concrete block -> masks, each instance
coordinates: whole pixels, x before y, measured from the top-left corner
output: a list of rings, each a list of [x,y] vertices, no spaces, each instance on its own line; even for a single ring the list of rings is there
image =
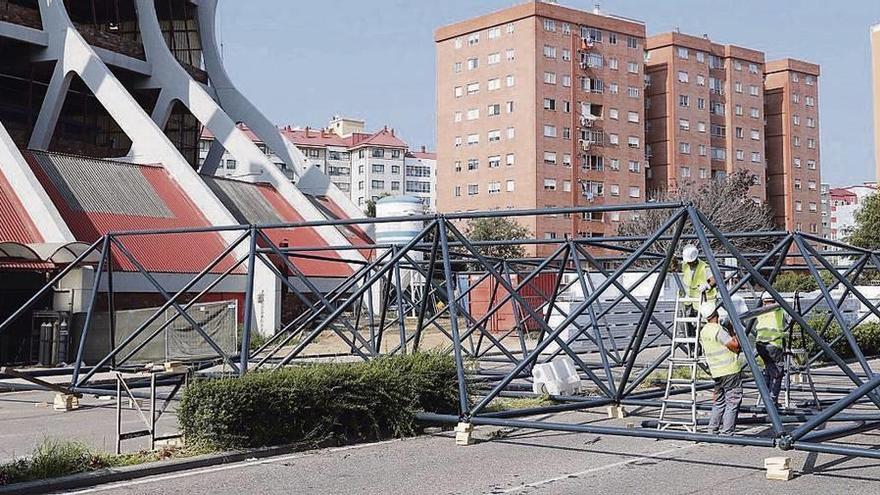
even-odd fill
[[[766,479],[770,480],[779,481],[788,481],[792,479],[793,475],[791,469],[786,469],[782,470],[768,470],[766,474]]]
[[[155,441],[155,449],[157,450],[165,448],[173,448],[177,449],[182,448],[185,446],[184,436],[169,438]]]
[[[456,432],[456,445],[465,446],[470,445],[474,443],[473,432],[473,424],[461,422],[455,427],[454,431]]]
[[[627,413],[625,407],[621,405],[612,405],[607,407],[608,419],[624,419]]]
[[[55,395],[53,406],[54,410],[59,411],[70,411],[75,410],[79,408],[79,402],[77,397],[73,395],[70,395],[59,393]]]
[[[776,456],[778,457],[771,457],[765,458],[764,463],[764,469],[777,469],[779,470],[790,469],[791,457]]]

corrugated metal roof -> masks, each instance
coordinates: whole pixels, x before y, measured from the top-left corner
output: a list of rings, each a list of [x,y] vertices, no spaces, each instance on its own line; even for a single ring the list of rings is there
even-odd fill
[[[171,216],[171,212],[159,197],[156,191],[141,172],[143,166],[111,161],[51,153],[33,152],[36,163],[40,165],[63,199],[74,209],[87,212],[158,217],[167,218]]]
[[[23,152],[25,157],[71,231],[78,241],[91,243],[107,232],[118,231],[184,228],[210,226],[209,222],[164,168],[42,152]],[[149,271],[172,273],[197,273],[221,253],[226,245],[219,234],[211,232],[122,237],[123,244]],[[137,187],[120,188],[113,182],[125,179],[139,183]],[[133,265],[117,256],[118,268],[128,271],[134,271]],[[46,163],[64,165],[50,167],[55,175],[54,180],[42,166]],[[233,261],[229,258],[218,265],[216,272],[228,268]],[[97,191],[104,188],[121,196],[111,198]],[[37,158],[48,154],[52,159],[41,161]],[[147,212],[137,211],[140,206],[147,207]],[[111,205],[117,210],[104,212]]]
[[[231,179],[227,179],[210,176],[203,176],[208,185],[241,223],[254,224],[303,223],[303,218],[292,204],[286,201],[276,189],[268,184],[258,184]],[[289,247],[324,247],[328,244],[313,227],[297,227],[292,228],[264,229],[264,233],[276,244],[286,243]],[[316,277],[347,277],[353,273],[346,263],[293,257],[292,261],[296,267],[306,275]],[[303,251],[296,254],[319,256],[325,258],[341,259],[337,253],[332,251],[309,252]]]
[[[44,240],[17,195],[8,182],[2,172],[0,172],[0,241],[13,241],[23,243],[38,243]]]

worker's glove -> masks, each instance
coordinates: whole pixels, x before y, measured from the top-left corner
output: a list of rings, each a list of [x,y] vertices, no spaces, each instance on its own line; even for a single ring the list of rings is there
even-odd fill
[[[709,290],[710,289],[710,285],[707,283],[705,283],[701,285],[700,284],[699,289],[701,292],[705,292]]]

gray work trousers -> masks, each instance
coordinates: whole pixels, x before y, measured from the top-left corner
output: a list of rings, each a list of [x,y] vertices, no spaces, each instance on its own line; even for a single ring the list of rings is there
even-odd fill
[[[763,375],[772,396],[774,403],[778,405],[778,401],[785,370],[784,364],[785,356],[783,349],[771,344],[763,342],[756,342],[756,350],[764,363],[764,370]]]
[[[715,379],[715,384],[713,396],[713,405],[709,421],[708,428],[710,434],[718,434],[720,429],[720,435],[734,435],[736,422],[743,395],[743,380],[742,371],[735,373]]]

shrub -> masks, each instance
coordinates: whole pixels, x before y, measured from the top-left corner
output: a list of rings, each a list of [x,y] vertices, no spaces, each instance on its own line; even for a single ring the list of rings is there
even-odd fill
[[[356,442],[411,435],[415,433],[415,413],[420,410],[450,413],[457,412],[457,381],[455,364],[451,357],[434,353],[419,353],[405,356],[386,357],[363,363],[323,363],[250,374],[240,378],[199,381],[192,383],[186,390],[177,411],[180,425],[188,441],[223,448],[255,447],[293,443]]]
[[[6,464],[0,465],[0,486],[8,484],[62,476],[108,467],[109,463],[104,455],[92,453],[87,446],[79,442],[61,441],[45,439],[35,449],[31,457],[18,459]]]
[[[865,323],[853,328],[853,335],[863,354],[867,356],[880,355],[880,323]],[[846,338],[842,338],[831,346],[835,352],[844,359],[854,358],[854,354]],[[829,344],[842,335],[842,331],[837,322],[833,321],[822,335],[825,341]],[[820,314],[810,318],[807,323],[817,331],[821,330],[828,318],[828,314]],[[805,332],[806,349],[811,357],[822,350]],[[831,361],[826,355],[821,360]],[[799,340],[794,342],[799,345]]]

